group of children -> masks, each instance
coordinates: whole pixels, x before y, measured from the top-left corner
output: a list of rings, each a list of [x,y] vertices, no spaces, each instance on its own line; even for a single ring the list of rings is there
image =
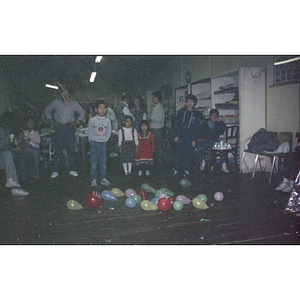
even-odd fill
[[[146,176],[150,176],[150,168],[153,164],[153,152],[155,149],[154,137],[153,133],[149,131],[149,124],[147,120],[141,120],[139,134],[136,129],[132,127],[133,123],[133,118],[127,114],[123,120],[123,126],[118,133],[118,144],[121,162],[126,176],[131,175],[133,163],[139,167],[138,175],[141,176],[144,170]],[[106,155],[107,143],[111,135],[111,121],[105,116],[108,108],[107,103],[103,100],[96,101],[96,115],[88,122],[88,137],[90,144],[90,159],[91,187],[97,187],[97,165],[99,160],[100,170],[100,175],[101,185],[109,186],[110,184],[106,177]]]

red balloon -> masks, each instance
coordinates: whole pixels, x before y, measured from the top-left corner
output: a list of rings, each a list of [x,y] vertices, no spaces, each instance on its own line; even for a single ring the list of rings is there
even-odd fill
[[[160,209],[162,211],[166,211],[171,207],[170,200],[169,202],[168,198],[163,198],[159,199],[159,200],[157,204],[158,209]]]
[[[176,200],[176,198],[174,197],[170,197],[166,199],[170,200],[169,201],[170,203],[170,208],[173,208],[173,204]]]
[[[100,193],[96,191],[90,191],[92,192],[88,192],[85,197],[85,204],[89,207],[94,208],[98,208],[103,205],[103,199]]]
[[[143,189],[140,189],[138,193],[138,195],[140,195],[142,199],[142,200],[146,200],[147,195],[147,191]]]

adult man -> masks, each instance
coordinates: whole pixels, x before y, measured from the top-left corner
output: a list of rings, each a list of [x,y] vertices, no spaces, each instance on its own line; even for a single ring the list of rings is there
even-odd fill
[[[160,165],[162,164],[163,148],[163,132],[164,128],[165,116],[164,108],[161,102],[161,96],[160,92],[153,92],[152,95],[152,100],[155,105],[150,120],[150,127],[152,132],[153,132],[155,140],[155,147],[156,145],[155,155]]]
[[[55,178],[58,177],[59,165],[62,154],[64,142],[66,143],[66,148],[69,160],[69,175],[74,177],[79,175],[75,170],[74,155],[75,132],[74,127],[79,124],[84,120],[85,116],[85,112],[81,106],[75,101],[71,100],[70,95],[65,86],[58,83],[59,90],[61,98],[55,100],[48,105],[44,111],[45,116],[54,126],[55,130],[54,143],[55,147],[54,162],[54,169],[51,178]],[[79,114],[77,120],[75,120],[75,113]],[[54,110],[54,119],[51,114]]]
[[[17,151],[21,149],[19,145],[13,149],[10,143],[9,138],[9,131],[7,121],[3,117],[0,123],[0,168],[5,169],[7,182],[6,181],[5,187],[11,188],[12,196],[26,196],[30,194],[19,187],[21,187],[18,181],[16,170],[12,154],[12,151]]]

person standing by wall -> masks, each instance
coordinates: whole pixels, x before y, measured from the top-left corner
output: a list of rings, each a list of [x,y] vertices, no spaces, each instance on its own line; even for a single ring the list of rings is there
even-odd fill
[[[161,102],[161,93],[159,92],[153,92],[152,95],[152,100],[155,105],[150,120],[150,126],[151,130],[154,135],[156,149],[154,154],[158,165],[162,165],[163,149],[163,134],[165,119],[165,113],[164,108]]]
[[[131,109],[131,112],[133,116],[135,119],[134,123],[134,127],[138,132],[140,129],[140,125],[142,120],[147,120],[146,112],[143,107],[142,102],[142,97],[138,96],[137,95],[134,99],[134,108]]]
[[[44,111],[45,116],[53,125],[55,129],[54,143],[55,147],[54,162],[54,168],[52,173],[51,178],[55,178],[58,177],[59,167],[60,160],[62,155],[64,142],[66,143],[66,148],[69,160],[69,175],[74,177],[79,175],[75,169],[74,155],[75,133],[75,126],[79,125],[85,118],[86,114],[83,108],[75,101],[71,100],[71,96],[65,86],[58,83],[56,84],[59,88],[60,98],[55,100],[48,105]],[[75,113],[79,114],[77,120],[75,120]],[[54,119],[51,113],[54,112]]]

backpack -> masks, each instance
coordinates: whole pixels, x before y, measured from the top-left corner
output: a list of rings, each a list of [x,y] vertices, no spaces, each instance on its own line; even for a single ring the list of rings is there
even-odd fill
[[[253,151],[258,152],[269,151],[273,151],[277,149],[277,133],[271,132],[266,131],[266,129],[262,128],[255,133],[251,139],[249,145],[248,143],[248,148]]]

